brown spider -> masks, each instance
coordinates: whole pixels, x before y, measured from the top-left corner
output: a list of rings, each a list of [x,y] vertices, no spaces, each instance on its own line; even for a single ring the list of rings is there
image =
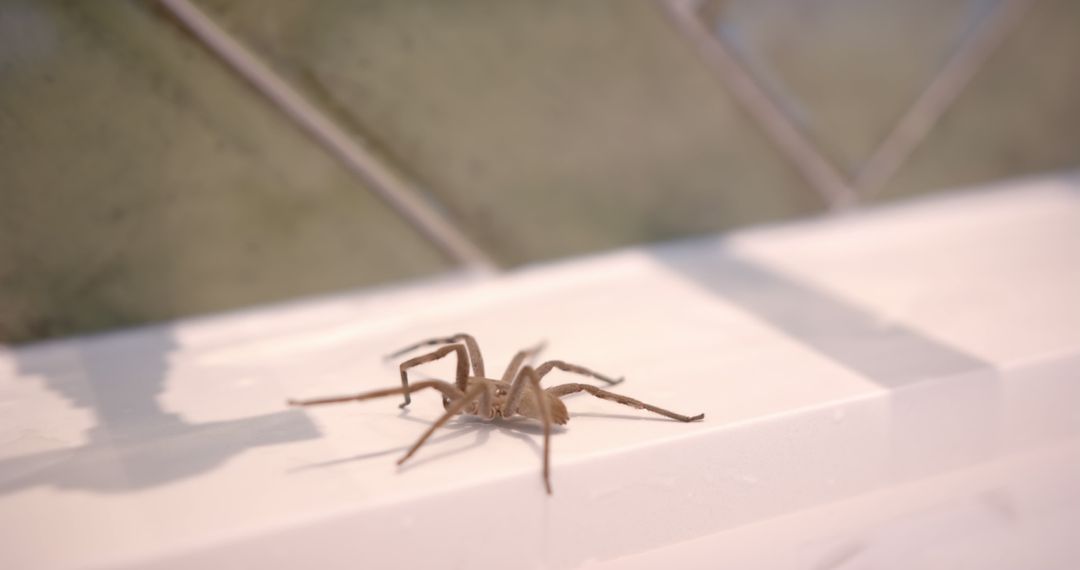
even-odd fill
[[[595,378],[611,385],[619,384],[623,379],[613,379],[583,367],[558,360],[550,360],[535,368],[524,362],[542,350],[544,344],[517,352],[499,381],[487,378],[479,346],[471,335],[461,333],[448,337],[430,339],[408,346],[390,355],[386,359],[395,358],[424,346],[447,345],[431,352],[402,362],[399,367],[403,387],[378,390],[354,395],[287,402],[293,406],[302,406],[364,400],[401,394],[405,395],[402,409],[411,403],[410,393],[433,387],[442,393],[445,412],[415,443],[397,463],[402,464],[412,456],[436,430],[456,414],[467,414],[487,420],[512,417],[518,415],[539,420],[544,430],[543,477],[547,493],[551,494],[549,471],[549,445],[551,424],[565,425],[569,419],[568,411],[560,398],[583,390],[597,397],[639,409],[644,409],[679,421],[690,422],[704,419],[704,414],[685,416],[586,384],[570,383],[542,389],[539,381],[554,368]],[[457,356],[456,379],[454,384],[438,380],[425,380],[409,385],[408,369],[443,357],[453,352]]]

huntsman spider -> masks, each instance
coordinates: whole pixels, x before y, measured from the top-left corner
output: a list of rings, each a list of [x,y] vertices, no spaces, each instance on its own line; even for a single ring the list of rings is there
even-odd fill
[[[452,336],[429,339],[406,347],[387,356],[390,360],[426,346],[445,345],[431,352],[406,360],[399,365],[402,386],[352,395],[304,400],[289,400],[289,406],[306,406],[365,400],[402,394],[405,400],[399,407],[404,408],[411,403],[411,394],[432,387],[441,393],[445,411],[397,462],[399,466],[414,455],[433,433],[455,415],[464,414],[478,417],[484,420],[494,420],[522,416],[540,421],[543,427],[544,439],[542,476],[548,495],[552,492],[550,480],[550,433],[552,424],[563,425],[569,421],[569,413],[560,398],[578,392],[586,392],[596,397],[638,409],[642,409],[683,422],[701,421],[705,415],[686,416],[587,384],[567,383],[544,389],[539,386],[542,380],[553,368],[593,378],[612,386],[621,382],[623,378],[613,379],[584,367],[559,360],[549,360],[535,367],[525,362],[543,350],[544,343],[520,351],[515,355],[499,380],[486,377],[482,355],[476,341],[471,335],[460,333]],[[410,384],[408,374],[410,368],[440,359],[452,353],[458,357],[454,384],[435,379],[429,379]]]

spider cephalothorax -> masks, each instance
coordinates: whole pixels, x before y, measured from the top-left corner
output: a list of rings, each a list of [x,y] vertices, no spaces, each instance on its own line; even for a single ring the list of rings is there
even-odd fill
[[[565,425],[569,419],[568,411],[561,398],[569,394],[585,391],[597,397],[639,409],[644,409],[679,421],[690,422],[703,419],[704,415],[685,416],[586,384],[570,383],[542,389],[539,382],[554,368],[595,378],[611,385],[619,384],[623,379],[613,379],[583,367],[558,360],[551,360],[535,367],[525,362],[543,349],[543,344],[517,352],[499,381],[486,377],[482,355],[474,338],[464,333],[446,337],[435,338],[411,345],[388,356],[394,358],[424,346],[445,345],[434,351],[402,362],[399,367],[402,386],[347,396],[298,401],[290,400],[289,405],[302,406],[363,400],[394,395],[404,395],[403,409],[411,402],[410,394],[431,387],[442,393],[445,412],[418,440],[397,463],[402,463],[412,456],[435,431],[455,415],[466,414],[489,420],[522,416],[539,420],[544,427],[544,451],[543,476],[547,492],[551,493],[549,470],[550,424]],[[426,380],[410,384],[407,376],[410,368],[439,359],[453,352],[458,357],[454,384],[439,380]]]

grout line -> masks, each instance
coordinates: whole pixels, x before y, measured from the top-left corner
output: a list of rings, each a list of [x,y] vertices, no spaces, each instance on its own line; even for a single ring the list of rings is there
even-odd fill
[[[854,187],[866,198],[873,196],[899,169],[934,127],[947,110],[956,100],[993,52],[1009,37],[1035,2],[1035,0],[1006,0],[976,30],[973,37],[962,45],[902,117],[891,132],[885,137],[871,156],[863,164],[854,178]]]
[[[661,4],[684,36],[696,46],[704,58],[721,77],[736,99],[758,123],[765,133],[833,210],[841,210],[854,206],[859,197],[842,172],[826,159],[757,83],[750,72],[745,69],[721,41],[717,41],[700,22],[695,12],[697,0],[661,0]]]
[[[382,162],[324,114],[234,38],[188,0],[159,0],[159,4],[164,7],[215,54],[271,101],[357,176],[366,182],[374,192],[452,259],[479,273],[491,273],[497,270],[497,264],[464,234],[428,203],[421,192]]]

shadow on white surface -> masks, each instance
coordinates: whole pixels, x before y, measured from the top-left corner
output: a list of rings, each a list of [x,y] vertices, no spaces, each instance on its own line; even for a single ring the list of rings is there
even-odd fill
[[[759,262],[752,261],[731,250],[722,238],[654,247],[651,252],[659,262],[772,326],[808,347],[886,388],[898,388],[920,380],[966,373],[993,368],[989,363],[900,324],[885,322],[883,317],[792,276],[788,276]]]
[[[1000,374],[996,366],[949,344],[809,283],[805,276],[788,275],[761,262],[745,258],[729,240],[713,238],[713,243],[698,241],[656,247],[652,250],[658,261],[814,351],[890,391],[892,454],[891,474],[897,482],[986,459],[1001,451],[1002,389]]]
[[[542,425],[532,420],[504,420],[497,422],[486,422],[472,417],[458,417],[441,427],[437,435],[432,436],[414,458],[399,467],[399,471],[405,471],[483,446],[494,432],[519,440],[532,449],[540,466],[543,458],[543,448],[534,437],[543,435]],[[335,466],[352,462],[402,455],[412,446],[403,445],[326,461],[317,462],[295,468],[289,472],[299,472]],[[588,418],[679,423],[671,418],[619,414],[579,412],[571,414],[571,418]],[[470,436],[475,436],[471,442],[465,445],[439,450],[447,443]],[[429,421],[411,417],[406,413],[400,413],[401,419],[429,426]],[[556,437],[569,431],[565,426],[552,426],[552,437]]]
[[[169,371],[168,356],[177,346],[168,328],[157,327],[130,333],[110,334],[73,341],[63,341],[63,348],[50,344],[14,352],[17,371],[22,378],[40,378],[48,389],[69,401],[72,407],[90,410],[96,423],[85,432],[86,443],[78,447],[20,455],[0,460],[0,495],[25,488],[42,485],[108,493],[123,492],[165,484],[210,471],[241,452],[256,447],[317,438],[319,431],[305,414],[291,410],[224,421],[193,423],[163,409],[159,401]]]

